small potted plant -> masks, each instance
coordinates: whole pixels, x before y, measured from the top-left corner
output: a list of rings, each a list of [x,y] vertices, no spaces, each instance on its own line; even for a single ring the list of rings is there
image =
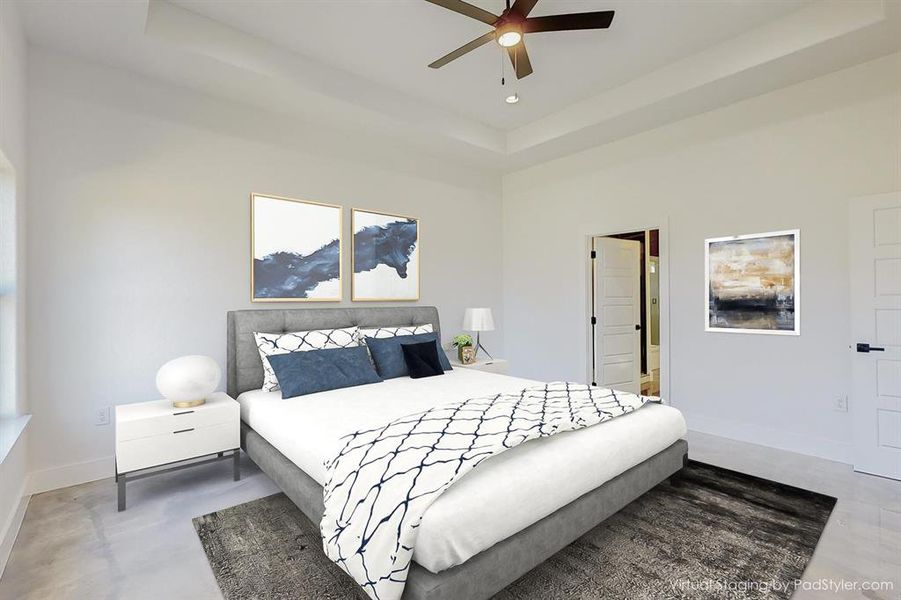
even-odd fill
[[[459,334],[453,338],[452,344],[457,348],[459,360],[461,364],[472,364],[475,360],[475,349],[473,345],[473,338],[467,334]]]

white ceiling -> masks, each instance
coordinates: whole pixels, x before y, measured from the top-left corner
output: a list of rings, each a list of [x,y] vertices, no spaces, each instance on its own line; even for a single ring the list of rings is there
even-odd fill
[[[421,0],[308,0],[301,2],[174,0],[174,4],[330,65],[430,102],[502,130],[513,129],[572,104],[800,8],[812,0],[761,1],[757,0],[539,0],[531,16],[615,9],[614,25],[608,30],[528,34],[526,42],[535,73],[519,82],[511,77],[510,65],[497,44],[488,44],[438,70],[426,68],[430,62],[491,30],[490,26]],[[500,82],[502,65],[507,76],[507,88],[518,92],[522,100],[517,106],[506,105]],[[504,0],[472,0],[475,4],[498,15],[504,9]]]
[[[489,30],[487,26],[421,0],[128,0],[19,0],[30,42],[260,108],[290,119],[337,127],[361,135],[389,138],[434,155],[490,170],[508,171],[622,137],[896,51],[901,50],[901,0],[540,0],[532,15],[615,9],[616,17],[610,30],[530,34],[526,39],[535,73],[519,82],[507,79],[523,100],[515,106],[505,105],[499,82],[502,60],[498,46],[490,43],[437,71],[426,67],[429,62]],[[474,0],[479,6],[500,13],[502,0]]]

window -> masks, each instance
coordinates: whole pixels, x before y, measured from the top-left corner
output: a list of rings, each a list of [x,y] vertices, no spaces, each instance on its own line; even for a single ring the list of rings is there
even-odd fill
[[[0,151],[0,419],[19,416],[21,411],[17,404],[17,287],[17,251],[16,176],[13,168]]]

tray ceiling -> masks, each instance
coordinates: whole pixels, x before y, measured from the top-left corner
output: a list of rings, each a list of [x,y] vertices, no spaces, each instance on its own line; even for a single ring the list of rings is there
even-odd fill
[[[301,2],[234,0],[215,2],[207,0],[85,0],[63,3],[53,0],[19,2],[30,42],[291,117],[369,135],[384,136],[445,157],[499,171],[512,170],[626,136],[871,59],[901,50],[901,3],[897,0],[783,0],[777,3],[754,0],[644,0],[540,0],[533,15],[613,9],[617,15],[610,30],[530,34],[526,39],[535,74],[516,82],[497,45],[489,44],[439,70],[427,69],[427,63],[489,30],[487,26],[421,0],[308,0]],[[483,8],[498,13],[504,8],[500,0],[472,0]],[[522,99],[511,107],[502,100],[512,90]],[[502,67],[507,76],[507,88],[500,87]]]

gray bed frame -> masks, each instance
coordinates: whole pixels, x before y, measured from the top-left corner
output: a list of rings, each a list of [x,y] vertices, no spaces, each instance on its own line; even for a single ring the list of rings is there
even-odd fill
[[[413,562],[402,600],[481,600],[489,598],[537,566],[646,492],[680,470],[687,460],[687,442],[679,440],[667,448],[514,535],[471,558],[464,563],[436,574]],[[279,333],[315,329],[351,327],[404,326],[432,323],[435,331],[440,332],[438,312],[434,306],[247,310],[229,312],[227,316],[227,392],[235,398],[243,391],[261,388],[263,376],[261,360],[253,338],[253,332]],[[241,446],[252,460],[274,481],[313,523],[318,523],[323,513],[322,487],[250,427],[242,423]]]

